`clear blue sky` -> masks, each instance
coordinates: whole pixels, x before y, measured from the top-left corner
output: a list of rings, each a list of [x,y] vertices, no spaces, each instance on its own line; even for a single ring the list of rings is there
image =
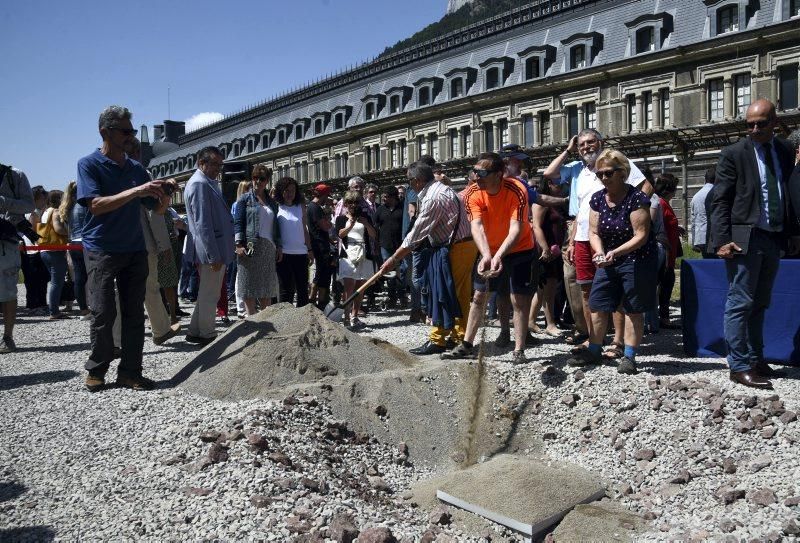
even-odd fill
[[[97,115],[107,104],[122,104],[132,109],[134,126],[153,125],[167,118],[167,87],[171,87],[171,119],[184,120],[203,112],[231,113],[260,100],[379,54],[382,50],[443,16],[448,0],[296,0],[289,2],[273,0],[241,0],[232,2],[147,0],[125,2],[89,0],[3,0],[0,4],[0,53],[3,59],[0,80],[0,162],[14,165],[27,173],[31,184],[62,189],[76,174],[76,161],[99,146]]]

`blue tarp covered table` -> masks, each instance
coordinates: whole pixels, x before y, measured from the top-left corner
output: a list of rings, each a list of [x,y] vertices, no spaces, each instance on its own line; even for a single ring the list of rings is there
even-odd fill
[[[723,316],[727,290],[727,281],[724,261],[710,260],[682,260],[680,282],[684,353],[690,356],[715,357],[726,355],[723,327]],[[764,355],[767,360],[796,365],[800,364],[800,260],[781,260],[773,290],[771,303],[766,313],[764,331],[765,350]]]

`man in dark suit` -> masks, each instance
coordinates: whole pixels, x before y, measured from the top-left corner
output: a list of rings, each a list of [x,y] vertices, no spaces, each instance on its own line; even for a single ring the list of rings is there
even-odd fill
[[[800,209],[800,187],[787,184],[794,166],[793,153],[786,142],[773,137],[777,119],[774,104],[762,98],[752,103],[746,113],[748,136],[722,151],[716,171],[717,183],[713,189],[709,226],[717,255],[725,260],[729,286],[724,315],[724,326],[731,380],[750,387],[773,388],[769,378],[777,374],[769,367],[763,358],[763,328],[765,311],[770,302],[772,286],[777,272],[782,249],[788,248],[790,253],[796,252],[800,243],[798,224],[792,209]]]

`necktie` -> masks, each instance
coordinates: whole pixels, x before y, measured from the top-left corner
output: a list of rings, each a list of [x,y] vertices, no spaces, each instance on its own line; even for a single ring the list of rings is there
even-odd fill
[[[773,227],[781,226],[783,218],[780,203],[780,198],[777,179],[774,166],[770,142],[763,145],[765,155],[766,177],[768,197],[767,206],[769,217],[769,225]]]

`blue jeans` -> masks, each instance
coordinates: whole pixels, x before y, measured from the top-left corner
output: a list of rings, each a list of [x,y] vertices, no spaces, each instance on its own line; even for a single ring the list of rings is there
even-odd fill
[[[426,249],[412,252],[412,309],[419,309],[428,316],[427,299],[427,289],[423,289],[422,278],[430,259],[430,250]]]
[[[60,314],[59,308],[60,304],[61,294],[65,281],[67,269],[67,262],[66,253],[62,251],[42,251],[41,254],[42,259],[50,274],[50,281],[47,292],[47,301],[49,314],[53,316]]]
[[[79,307],[82,311],[87,309],[86,287],[87,277],[87,273],[83,255],[83,251],[70,251],[70,255],[73,263],[74,279],[74,286],[75,296]]]
[[[750,241],[748,253],[725,260],[729,289],[727,296],[724,315],[724,331],[728,354],[727,359],[731,371],[737,372],[750,370],[752,366],[763,360],[763,330],[765,309],[769,306],[774,279],[777,273],[780,259],[780,248],[778,238],[754,227]]]

